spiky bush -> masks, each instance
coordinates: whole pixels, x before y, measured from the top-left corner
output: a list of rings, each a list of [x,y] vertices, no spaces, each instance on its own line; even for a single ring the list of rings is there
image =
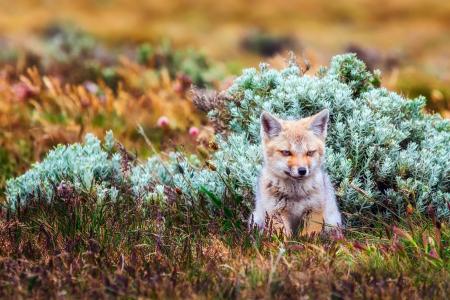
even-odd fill
[[[324,108],[329,108],[331,119],[327,144],[327,166],[337,191],[339,206],[347,213],[351,222],[369,218],[376,214],[389,218],[402,215],[409,204],[423,213],[431,204],[440,218],[450,218],[450,123],[438,116],[423,114],[424,98],[409,100],[378,86],[379,76],[366,70],[365,65],[353,55],[341,55],[333,58],[329,69],[322,68],[316,76],[303,75],[295,63],[280,71],[269,68],[265,63],[258,69],[247,69],[226,92],[226,102],[218,101],[218,106],[214,110],[214,103],[206,105],[213,108],[208,115],[217,123],[226,124],[225,134],[219,136],[218,149],[204,168],[198,159],[187,159],[181,154],[173,154],[169,160],[164,161],[159,158],[151,158],[147,164],[135,167],[132,172],[134,197],[144,198],[154,191],[148,189],[155,181],[184,191],[192,202],[203,192],[212,193],[222,197],[238,193],[246,196],[248,207],[252,202],[252,191],[261,163],[261,155],[259,145],[259,115],[265,109],[283,118],[294,119],[308,116]],[[35,168],[21,178],[11,181],[8,186],[8,198],[23,197],[25,189],[16,187],[28,177],[41,171]]]
[[[26,173],[22,176],[7,182],[7,192],[8,198],[12,205],[21,203],[25,204],[31,200],[49,202],[53,201],[57,197],[61,198],[68,194],[79,195],[87,195],[92,194],[97,196],[100,201],[108,197],[113,200],[117,199],[118,193],[116,187],[121,185],[124,180],[124,175],[122,171],[122,162],[121,156],[117,153],[110,155],[107,151],[112,149],[114,141],[111,133],[109,133],[103,146],[97,138],[89,133],[85,138],[85,143],[81,144],[76,143],[68,146],[60,145],[53,149],[42,162],[36,164]]]
[[[8,181],[6,191],[9,203],[14,208],[21,204],[25,205],[32,201],[39,201],[50,203],[56,199],[61,198],[65,199],[77,197],[91,198],[100,203],[106,201],[116,201],[120,199],[131,191],[134,198],[143,200],[164,198],[164,186],[157,183],[164,181],[164,174],[160,174],[161,178],[155,177],[155,172],[149,174],[146,170],[150,168],[154,171],[157,168],[152,168],[152,159],[144,166],[137,165],[130,159],[130,155],[122,146],[116,147],[116,141],[110,130],[106,135],[103,143],[92,134],[87,134],[83,143],[77,143],[70,145],[60,145],[51,150],[43,161],[33,165],[31,169],[22,176]],[[160,159],[155,156],[154,160],[160,163]]]

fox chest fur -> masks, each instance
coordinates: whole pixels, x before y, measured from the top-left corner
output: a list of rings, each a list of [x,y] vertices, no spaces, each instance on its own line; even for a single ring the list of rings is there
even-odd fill
[[[266,204],[264,206],[271,211],[288,215],[294,215],[300,217],[312,210],[321,210],[324,204],[325,195],[324,194],[324,182],[320,175],[301,181],[288,179],[284,180],[277,178],[273,178],[270,173],[263,169],[259,181],[259,195],[256,196]]]

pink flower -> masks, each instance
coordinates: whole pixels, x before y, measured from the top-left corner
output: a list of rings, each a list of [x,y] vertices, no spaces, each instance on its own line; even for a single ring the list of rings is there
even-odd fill
[[[439,255],[436,250],[437,249],[432,248],[429,253],[430,256],[436,259],[439,259]]]
[[[34,91],[26,84],[22,82],[21,82],[14,84],[12,87],[12,89],[18,101],[23,101],[33,96],[34,95]]]
[[[161,116],[157,121],[157,126],[161,128],[165,128],[169,126],[169,121],[168,117],[164,116]]]
[[[198,128],[193,126],[194,127],[190,127],[189,130],[189,135],[193,137],[197,137],[199,134],[199,130]]]

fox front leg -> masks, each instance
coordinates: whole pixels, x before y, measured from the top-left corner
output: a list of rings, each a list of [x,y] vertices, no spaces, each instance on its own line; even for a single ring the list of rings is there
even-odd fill
[[[258,229],[258,230],[262,231],[264,228],[265,217],[260,214],[259,215],[257,210],[256,210],[250,215],[248,223],[250,229],[256,226]]]
[[[266,230],[270,230],[270,226],[273,232],[282,233],[286,238],[290,238],[292,236],[293,232],[291,224],[288,217],[284,214],[282,214],[276,213],[269,217],[268,217],[266,225]]]
[[[330,199],[327,199],[330,201],[326,201],[324,206],[323,217],[325,225],[325,230],[328,231],[334,229],[341,228],[342,224],[342,219],[335,199],[334,197]]]
[[[255,226],[261,231],[268,231],[272,230],[272,232],[281,232],[287,237],[292,237],[292,228],[288,218],[285,216],[277,213],[271,214],[267,212],[263,213],[258,213],[258,211],[254,211],[251,215],[249,221],[250,226]]]

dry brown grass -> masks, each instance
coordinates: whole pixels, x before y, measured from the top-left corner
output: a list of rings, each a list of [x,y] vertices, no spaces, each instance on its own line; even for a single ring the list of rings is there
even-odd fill
[[[132,200],[116,203],[108,203],[98,208],[92,199],[79,199],[76,205],[72,202],[58,202],[51,206],[34,204],[13,216],[2,214],[0,224],[0,297],[51,298],[187,298],[191,299],[216,298],[269,298],[282,299],[303,298],[326,299],[333,298],[356,299],[417,299],[428,298],[441,299],[450,291],[449,278],[448,227],[444,224],[434,227],[423,220],[414,218],[409,221],[410,229],[391,227],[367,230],[348,229],[343,240],[322,236],[310,237],[296,237],[288,241],[276,236],[261,236],[244,228],[223,230],[224,215],[212,215],[203,206],[188,207],[177,200],[163,205],[154,203],[139,204]],[[441,242],[436,239],[438,231]]]

